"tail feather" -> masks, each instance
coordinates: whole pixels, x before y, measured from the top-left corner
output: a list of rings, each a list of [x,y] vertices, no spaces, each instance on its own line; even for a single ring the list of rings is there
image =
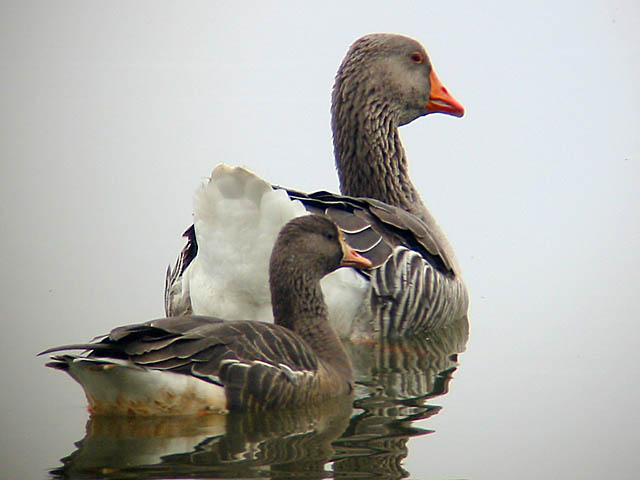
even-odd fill
[[[187,282],[192,312],[228,319],[241,319],[272,320],[270,296],[268,281],[268,264],[272,248],[280,228],[290,219],[308,213],[300,201],[290,199],[286,192],[273,189],[271,185],[247,169],[219,164],[213,171],[211,179],[196,192],[194,202],[194,222],[198,253],[196,257],[184,271],[182,282]]]

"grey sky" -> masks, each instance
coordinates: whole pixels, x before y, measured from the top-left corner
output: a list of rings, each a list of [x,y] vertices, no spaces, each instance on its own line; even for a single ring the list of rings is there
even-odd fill
[[[192,191],[218,162],[245,165],[275,183],[303,190],[338,189],[332,158],[329,105],[333,76],[350,43],[362,34],[378,31],[401,32],[423,42],[443,83],[468,110],[463,119],[433,115],[401,128],[415,185],[453,243],[471,291],[471,339],[441,421],[457,414],[469,422],[488,400],[513,406],[526,397],[540,399],[544,374],[560,367],[590,368],[610,382],[638,377],[637,335],[640,232],[639,198],[640,162],[640,5],[637,1],[537,2],[325,2],[315,8],[299,2],[21,2],[0,5],[0,126],[2,226],[1,291],[3,376],[30,375],[21,387],[32,394],[18,408],[17,393],[3,394],[3,431],[16,431],[13,448],[28,448],[29,430],[11,422],[36,401],[39,385],[55,392],[55,403],[83,401],[80,390],[65,377],[46,371],[32,355],[46,346],[85,340],[116,325],[162,316],[163,274],[182,246],[181,232],[190,222]],[[481,469],[470,452],[459,475],[514,474],[529,444],[509,440],[513,432],[499,429],[489,438],[457,438],[463,452],[479,441],[497,450],[509,443],[518,452],[497,467]],[[516,384],[531,374],[530,392],[492,391],[497,398],[469,398],[490,371],[518,365],[503,376]],[[567,472],[589,446],[559,435]],[[635,389],[602,401],[621,411],[639,396]],[[583,387],[555,386],[561,401],[577,402]],[[578,436],[590,430],[586,414],[568,422]],[[420,475],[420,457],[409,455],[410,472]],[[605,418],[609,428],[625,427],[621,416]],[[594,471],[608,472],[612,461],[594,461]],[[435,451],[450,444],[429,439],[426,445]],[[612,362],[617,357],[629,370],[617,373]],[[530,448],[542,448],[543,431]],[[549,475],[541,464],[530,474]]]

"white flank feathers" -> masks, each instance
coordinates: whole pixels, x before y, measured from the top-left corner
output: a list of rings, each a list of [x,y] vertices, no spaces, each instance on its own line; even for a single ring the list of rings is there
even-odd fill
[[[66,356],[69,367],[69,373],[84,389],[92,413],[103,414],[166,415],[185,415],[203,412],[225,412],[227,404],[224,387],[187,375],[144,368],[125,360],[111,359],[96,359],[70,356]]]

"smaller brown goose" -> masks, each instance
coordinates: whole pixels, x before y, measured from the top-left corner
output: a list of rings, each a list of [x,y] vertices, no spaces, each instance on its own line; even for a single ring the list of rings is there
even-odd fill
[[[92,343],[50,348],[40,354],[76,349],[89,350],[84,355],[57,355],[46,366],[66,371],[81,385],[88,399],[90,412],[98,414],[153,415],[189,414],[205,412],[220,412],[301,405],[349,393],[353,390],[353,374],[349,359],[337,335],[329,323],[320,281],[322,277],[342,266],[371,267],[370,261],[358,254],[345,243],[342,233],[330,219],[316,214],[295,218],[284,226],[278,236],[270,260],[270,283],[275,324],[247,321],[229,321],[208,317],[188,316],[168,318],[116,328],[101,339]]]

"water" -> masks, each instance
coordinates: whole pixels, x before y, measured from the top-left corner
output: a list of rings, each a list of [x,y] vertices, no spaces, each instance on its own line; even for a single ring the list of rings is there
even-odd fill
[[[328,2],[282,7],[263,1],[252,5],[212,2],[130,2],[125,12],[119,2],[23,2],[3,2],[2,11],[0,114],[1,183],[0,316],[0,477],[13,480],[51,478],[51,470],[67,469],[80,476],[291,476],[286,469],[308,470],[310,477],[373,470],[414,479],[633,479],[638,478],[640,345],[640,218],[638,214],[640,175],[640,18],[637,1],[536,2],[415,2],[399,8],[396,2]],[[394,31],[419,38],[430,52],[440,78],[469,112],[462,119],[428,116],[400,129],[414,182],[455,247],[470,292],[469,339],[450,344],[460,351],[456,362],[443,355],[410,363],[432,347],[381,347],[383,362],[372,345],[356,345],[361,384],[351,406],[251,417],[123,421],[89,421],[82,390],[64,374],[45,368],[36,353],[50,346],[88,340],[117,326],[161,317],[164,271],[183,245],[179,235],[190,223],[192,191],[218,162],[245,165],[278,184],[306,191],[339,189],[332,161],[329,97],[333,76],[348,44],[363,32]]]
[[[389,478],[403,478],[409,474],[401,465],[408,454],[409,439],[431,433],[428,420],[442,409],[434,402],[447,393],[458,363],[458,353],[464,350],[468,335],[468,321],[463,319],[454,325],[429,334],[426,338],[377,343],[368,341],[346,344],[356,371],[356,388],[353,397],[340,398],[322,405],[311,405],[302,409],[243,414],[191,416],[176,418],[118,418],[94,416],[87,421],[85,437],[75,443],[75,449],[61,460],[62,466],[50,470],[52,478],[174,478],[178,477],[223,478],[321,478],[335,476]]]
[[[88,417],[80,388],[68,376],[43,367],[44,359],[22,352],[19,342],[3,353],[24,360],[5,364],[13,374],[4,393],[3,448],[5,478],[328,478],[540,478],[634,478],[639,466],[636,452],[640,422],[636,414],[638,369],[634,317],[617,316],[571,319],[524,312],[512,322],[490,323],[487,318],[469,333],[466,321],[423,338],[397,342],[347,344],[356,371],[357,387],[353,397],[299,410],[264,413],[141,419]],[[480,312],[491,305],[478,299]]]
[[[52,478],[173,478],[177,477],[226,478],[320,478],[332,476],[402,478],[408,474],[401,464],[408,453],[408,443],[411,438],[432,433],[428,428],[428,420],[442,409],[432,402],[446,394],[457,366],[458,353],[464,350],[468,334],[468,321],[464,319],[453,326],[431,334],[426,338],[377,343],[373,342],[348,343],[348,349],[355,366],[357,387],[353,397],[340,398],[325,404],[293,410],[244,414],[191,416],[176,418],[118,418],[94,416],[87,421],[85,437],[75,443],[75,449],[61,460],[62,466],[50,469]]]

